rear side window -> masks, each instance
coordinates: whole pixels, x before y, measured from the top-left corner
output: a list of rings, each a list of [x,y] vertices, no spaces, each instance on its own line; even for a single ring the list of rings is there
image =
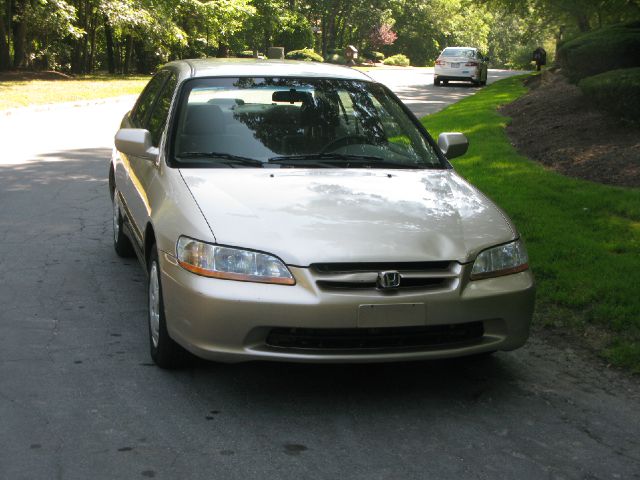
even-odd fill
[[[176,76],[172,74],[170,78],[166,82],[164,87],[157,100],[149,117],[146,127],[150,131],[153,145],[158,146],[160,141],[160,137],[165,126],[169,112],[172,99],[177,83]]]
[[[170,73],[169,71],[164,70],[155,75],[149,82],[142,93],[134,107],[131,117],[132,122],[136,128],[143,128],[147,115],[152,107],[157,96]]]

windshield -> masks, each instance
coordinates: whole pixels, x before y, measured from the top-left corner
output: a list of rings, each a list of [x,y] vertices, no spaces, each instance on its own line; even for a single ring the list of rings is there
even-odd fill
[[[446,168],[426,137],[406,114],[399,103],[379,84],[353,80],[243,77],[239,78],[205,78],[188,81],[182,90],[172,133],[171,161],[176,167],[249,168],[273,167],[280,168]]]

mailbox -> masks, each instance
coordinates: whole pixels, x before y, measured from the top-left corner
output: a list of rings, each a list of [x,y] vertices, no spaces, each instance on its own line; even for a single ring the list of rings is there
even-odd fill
[[[533,60],[536,64],[537,70],[540,71],[541,70],[541,66],[546,65],[546,58],[547,54],[544,48],[540,47],[538,47],[533,53],[532,58]]]
[[[352,45],[348,45],[345,49],[344,51],[344,55],[346,62],[347,65],[351,66],[355,65],[355,61],[358,57],[358,49]]]

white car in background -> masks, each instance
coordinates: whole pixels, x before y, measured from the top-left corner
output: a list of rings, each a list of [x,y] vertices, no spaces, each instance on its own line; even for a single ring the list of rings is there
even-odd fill
[[[447,47],[441,52],[434,65],[434,86],[441,86],[442,83],[446,84],[450,81],[469,81],[474,85],[486,85],[488,68],[487,59],[478,49],[469,47]]]

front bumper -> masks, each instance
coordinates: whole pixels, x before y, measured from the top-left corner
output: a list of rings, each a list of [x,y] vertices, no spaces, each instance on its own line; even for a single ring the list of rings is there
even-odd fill
[[[182,269],[171,255],[163,253],[160,260],[165,311],[169,335],[193,354],[206,359],[228,362],[239,362],[253,360],[272,360],[306,362],[382,362],[454,357],[499,350],[512,350],[523,345],[528,337],[534,302],[535,286],[530,271],[502,277],[470,282],[468,277],[470,265],[460,266],[460,275],[450,287],[426,291],[418,290],[397,291],[389,293],[376,290],[326,291],[319,287],[310,269],[289,267],[298,282],[293,286],[262,284],[201,277]],[[268,340],[272,332],[337,332],[365,332],[359,314],[362,305],[416,306],[425,312],[419,327],[414,316],[409,325],[404,324],[408,317],[398,316],[381,319],[383,324],[372,326],[394,328],[403,331],[412,328],[428,329],[437,326],[468,324],[474,322],[483,326],[480,335],[462,342],[444,342],[427,346],[395,345],[339,348],[323,348],[316,345],[309,349],[289,344],[271,345]],[[378,328],[369,331],[380,332]]]

